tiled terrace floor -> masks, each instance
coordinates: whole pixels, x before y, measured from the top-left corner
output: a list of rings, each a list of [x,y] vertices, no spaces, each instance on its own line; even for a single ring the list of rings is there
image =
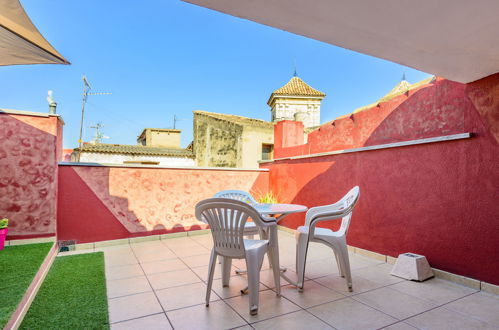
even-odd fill
[[[337,275],[337,269],[330,249],[312,243],[309,254],[306,274],[308,279],[303,293],[299,293],[295,288],[282,281],[282,297],[278,298],[273,290],[273,280],[265,260],[261,277],[259,314],[250,317],[248,307],[248,296],[241,296],[239,290],[246,285],[246,277],[233,274],[229,288],[222,288],[219,269],[215,274],[210,306],[205,308],[204,300],[206,289],[207,266],[212,243],[210,235],[200,235],[95,249],[105,252],[106,272],[111,329],[226,329],[233,328],[252,329],[417,329],[499,329],[499,297],[440,279],[433,279],[420,283],[403,280],[389,275],[392,265],[355,254],[351,254],[354,292],[347,292],[345,281]],[[295,243],[293,235],[279,231],[281,264],[289,267],[288,276],[293,277],[294,273]],[[232,266],[244,268],[244,261],[235,261]]]

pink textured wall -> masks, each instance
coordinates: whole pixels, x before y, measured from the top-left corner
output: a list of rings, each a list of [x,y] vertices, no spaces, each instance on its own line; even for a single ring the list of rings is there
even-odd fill
[[[241,171],[235,170],[170,169],[152,168],[106,167],[84,166],[60,166],[58,234],[60,239],[76,239],[80,242],[90,242],[111,239],[205,228],[206,226],[194,218],[194,206],[200,200],[211,197],[218,191],[226,189],[238,189],[250,191],[256,196],[265,193],[268,189],[268,173],[256,170]]]
[[[362,152],[292,160],[283,160],[261,166],[270,169],[270,188],[279,194],[281,201],[314,206],[334,203],[353,186],[360,185],[361,197],[353,216],[347,239],[348,244],[395,257],[404,252],[413,252],[425,255],[433,267],[499,285],[499,74],[466,85],[443,80],[423,87],[409,96],[402,95],[390,107],[382,105],[337,121],[336,127],[322,127],[309,142],[312,150],[325,151],[468,132],[473,132],[473,137],[468,139]],[[282,224],[294,228],[303,224],[305,218],[302,214],[288,216]],[[329,228],[337,228],[338,224],[328,223]]]
[[[57,167],[59,143],[62,138],[62,125],[57,117],[42,117],[26,115],[16,115],[4,113],[0,113],[0,217],[5,217],[9,219],[9,239],[47,236],[55,234],[56,211]]]

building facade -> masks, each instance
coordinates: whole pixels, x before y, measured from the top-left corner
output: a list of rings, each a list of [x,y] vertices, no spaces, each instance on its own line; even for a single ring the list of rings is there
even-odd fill
[[[262,120],[243,117],[239,116],[215,113],[203,111],[194,111],[193,134],[194,134],[193,147],[197,165],[204,167],[224,167],[257,168],[259,160],[272,158],[273,146],[273,123]]]

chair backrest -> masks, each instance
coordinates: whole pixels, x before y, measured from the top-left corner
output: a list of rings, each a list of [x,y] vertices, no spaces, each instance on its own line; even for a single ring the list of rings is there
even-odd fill
[[[260,214],[248,203],[237,200],[226,198],[211,198],[200,201],[196,206],[195,211],[197,219],[210,225],[215,251],[222,256],[237,258],[243,258],[245,254],[243,235],[246,221],[250,218],[258,225],[265,226],[261,219]]]
[[[340,235],[344,235],[348,230],[353,210],[360,196],[360,188],[356,185],[336,203],[329,205],[310,208],[306,215],[306,224],[314,228],[316,224],[321,221],[336,219],[342,218],[340,229],[336,232]]]
[[[227,198],[241,201],[245,202],[249,204],[256,204],[258,203],[253,197],[251,194],[245,191],[239,190],[224,190],[219,192],[214,195],[215,198]]]

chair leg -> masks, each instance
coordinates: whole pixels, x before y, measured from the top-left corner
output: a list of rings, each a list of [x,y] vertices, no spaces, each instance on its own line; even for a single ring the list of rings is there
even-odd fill
[[[230,271],[232,263],[232,259],[228,257],[223,257],[222,260],[222,283],[223,287],[225,287],[229,286],[230,278]]]
[[[255,315],[258,313],[259,299],[259,290],[260,272],[260,268],[263,262],[264,254],[259,255],[255,253],[255,254],[246,254],[247,276],[248,281],[249,301],[249,307],[250,315]]]
[[[350,267],[348,250],[346,244],[339,244],[338,248],[340,252],[338,257],[340,260],[342,272],[345,278],[347,283],[348,289],[351,293],[353,291],[353,287]]]
[[[269,238],[270,243],[268,249],[268,254],[270,263],[271,263],[276,291],[277,296],[281,296],[280,275],[280,266],[279,257],[277,225],[269,228]]]
[[[217,255],[214,249],[213,248],[211,254],[210,258],[210,262],[209,266],[207,283],[206,302],[206,306],[209,306],[210,297],[211,293],[213,278],[216,264],[217,260]]]
[[[339,260],[338,253],[333,249],[334,254],[336,261],[339,272],[339,275],[344,278],[345,276],[344,272],[342,268],[341,264]]]
[[[306,265],[306,260],[309,241],[308,243],[308,235],[304,234],[297,233],[296,240],[296,271],[298,279],[297,280],[297,286],[299,291],[302,291],[304,286],[304,277]]]

